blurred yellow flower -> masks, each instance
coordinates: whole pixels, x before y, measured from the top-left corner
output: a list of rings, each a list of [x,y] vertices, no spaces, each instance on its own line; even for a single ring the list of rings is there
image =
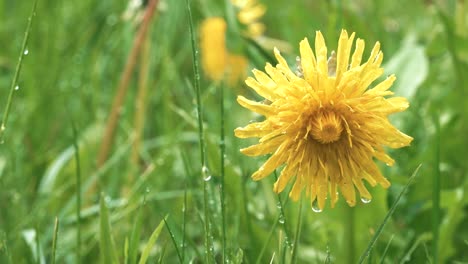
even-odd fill
[[[233,84],[246,77],[246,74],[248,63],[247,59],[241,55],[232,54],[227,50],[226,43],[226,23],[224,19],[219,17],[206,18],[201,24],[200,29],[200,38],[201,60],[203,69],[208,78],[215,81],[222,81],[225,77],[229,84]]]
[[[250,77],[246,80],[246,84],[267,100],[263,102],[252,101],[242,96],[237,97],[239,104],[252,111],[265,116],[265,121],[255,122],[235,130],[235,135],[240,138],[260,137],[258,144],[242,149],[242,153],[249,156],[258,156],[272,153],[268,160],[251,176],[255,180],[263,179],[276,169],[284,165],[278,179],[274,185],[274,191],[278,193],[283,191],[289,182],[295,182],[289,194],[293,200],[297,200],[305,188],[305,195],[310,198],[314,211],[322,211],[329,193],[332,208],[338,200],[338,190],[350,206],[356,205],[355,187],[357,189],[362,201],[367,204],[372,198],[362,180],[366,180],[372,187],[378,184],[386,188],[390,186],[390,182],[382,175],[373,158],[383,161],[390,167],[395,161],[385,153],[384,147],[399,148],[409,145],[413,138],[397,130],[388,120],[387,115],[405,110],[410,105],[404,97],[387,97],[393,94],[389,89],[396,78],[392,75],[371,88],[371,84],[383,74],[384,70],[380,67],[383,57],[379,42],[375,44],[368,60],[361,65],[365,42],[361,39],[357,39],[354,52],[351,56],[355,33],[350,36],[343,30],[339,40],[337,53],[331,52],[331,57],[327,61],[327,48],[322,34],[317,31],[315,41],[315,55],[306,39],[300,42],[300,56],[297,71],[293,72],[276,48],[274,53],[279,63],[274,67],[267,63],[265,71],[253,70],[254,78]]]
[[[226,23],[223,18],[218,17],[206,18],[201,24],[200,29],[200,38],[201,60],[203,69],[205,73],[210,79],[218,81],[223,79],[225,71],[227,52],[225,41]]]
[[[220,17],[211,17],[206,19],[201,23],[200,30],[200,40],[201,58],[203,69],[207,77],[214,81],[220,81],[224,79],[230,84],[233,85],[247,76],[246,72],[248,65],[248,61],[246,57],[238,54],[233,54],[227,49],[226,42],[226,34],[227,28],[226,21]],[[245,33],[248,37],[259,39],[265,30],[264,24],[258,21],[264,14],[266,10],[264,5],[258,4],[256,0],[231,0],[233,6],[237,8],[237,17],[240,23],[248,28]],[[267,41],[262,39],[262,43]]]
[[[255,0],[231,0],[231,2],[238,10],[237,17],[240,23],[241,23],[247,27],[247,31],[246,34],[250,37],[254,38],[260,36],[264,33],[265,29],[265,25],[259,21],[261,17],[265,14],[266,8],[264,5],[260,4]]]

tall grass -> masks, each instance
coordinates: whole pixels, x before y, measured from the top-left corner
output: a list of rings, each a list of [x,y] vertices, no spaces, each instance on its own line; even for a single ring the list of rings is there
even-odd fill
[[[261,21],[265,23],[267,38],[262,45],[245,37],[237,20],[235,7],[227,0],[150,1],[130,20],[122,19],[128,0],[49,1],[0,1],[0,108],[3,112],[0,155],[0,263],[135,263],[427,263],[462,263],[468,261],[466,252],[468,191],[466,122],[468,109],[464,101],[467,85],[465,73],[468,69],[467,3],[460,1],[433,2],[347,1],[261,1],[268,9]],[[388,151],[396,161],[393,168],[377,163],[392,185],[388,190],[378,187],[372,188],[373,201],[368,204],[359,203],[351,210],[341,198],[333,209],[328,206],[321,212],[304,197],[297,203],[290,200],[287,193],[275,194],[272,189],[274,176],[255,183],[249,177],[267,157],[246,157],[238,151],[254,142],[235,138],[232,130],[260,118],[237,105],[236,95],[262,100],[240,81],[235,85],[226,82],[216,83],[208,80],[200,66],[198,26],[205,17],[224,16],[228,22],[226,39],[228,50],[249,59],[249,68],[263,69],[267,62],[274,64],[273,45],[288,43],[292,49],[281,52],[294,70],[299,41],[307,36],[312,43],[315,30],[322,30],[330,50],[336,50],[338,31],[344,27],[366,41],[365,58],[371,44],[380,40],[383,49],[385,74],[396,73],[398,80],[392,88],[396,96],[407,96],[411,106],[407,112],[392,116],[391,122],[415,139],[410,147]]]

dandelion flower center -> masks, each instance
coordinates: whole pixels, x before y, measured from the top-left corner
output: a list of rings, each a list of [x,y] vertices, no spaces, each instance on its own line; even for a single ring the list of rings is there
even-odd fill
[[[333,112],[326,112],[324,113],[319,113],[311,123],[311,134],[313,138],[319,142],[324,144],[331,143],[337,141],[340,137],[343,130],[342,122],[339,116],[338,116]]]

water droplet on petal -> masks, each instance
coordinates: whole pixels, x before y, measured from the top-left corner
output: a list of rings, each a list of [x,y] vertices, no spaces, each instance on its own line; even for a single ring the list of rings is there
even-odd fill
[[[25,49],[23,54],[26,55],[30,54],[29,53],[29,50],[27,49]]]
[[[319,207],[317,199],[316,201],[315,199],[312,203],[311,207],[313,211],[317,213],[322,212],[322,209]]]
[[[371,202],[371,199],[366,197],[361,197],[361,201],[366,204]]]

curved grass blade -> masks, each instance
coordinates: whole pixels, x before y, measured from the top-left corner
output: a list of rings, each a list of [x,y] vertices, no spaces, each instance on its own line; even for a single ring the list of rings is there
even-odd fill
[[[173,233],[171,230],[169,225],[165,218],[163,220],[167,229],[169,233],[174,246],[178,257],[181,264],[182,262],[183,264],[183,259],[178,246],[177,242]]]
[[[155,243],[161,232],[167,217],[167,215],[159,224],[153,232],[145,246],[140,259],[139,264],[145,264],[149,256],[151,250]]]
[[[127,259],[128,263],[132,264],[136,263],[138,251],[138,246],[140,239],[143,219],[142,214],[144,204],[145,206],[146,200],[146,196],[144,196],[143,201],[139,206],[138,212],[133,226],[132,229],[129,244],[128,258]]]
[[[358,263],[362,264],[367,257],[369,256],[370,252],[375,244],[387,222],[393,214],[401,198],[408,188],[416,176],[418,172],[422,165],[421,163],[415,170],[412,175],[409,179],[407,183],[397,197],[395,201],[385,217],[383,221],[380,225],[372,238],[363,254],[361,256]]]

